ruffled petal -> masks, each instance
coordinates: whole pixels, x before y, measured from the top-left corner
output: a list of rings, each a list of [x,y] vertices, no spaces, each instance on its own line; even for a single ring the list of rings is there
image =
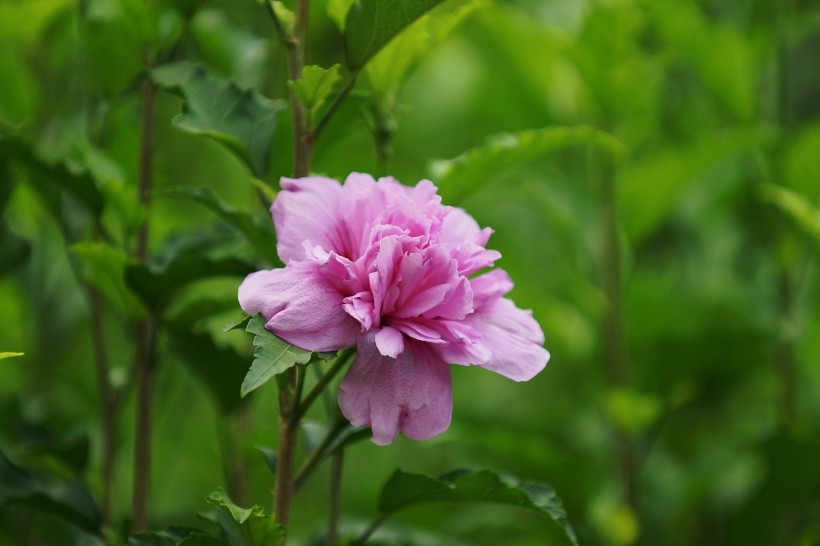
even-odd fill
[[[381,355],[372,336],[363,336],[357,346],[357,358],[340,387],[339,394],[339,403],[342,413],[355,426],[371,426],[373,435],[373,442],[379,445],[386,445],[392,442],[400,432],[410,438],[418,440],[429,439],[449,428],[452,410],[452,399],[450,373],[446,363],[423,343],[405,341],[405,351],[395,359]]]
[[[283,339],[305,350],[318,351],[332,351],[354,345],[361,325],[343,310],[342,302],[343,298],[320,270],[318,262],[292,262],[285,268],[261,271],[249,274],[239,288],[239,302],[243,310],[249,314],[262,313],[267,320],[266,328]]]
[[[504,298],[499,298],[487,304],[475,313],[469,316],[465,322],[480,334],[481,344],[491,349],[491,356],[484,362],[473,363],[516,381],[526,381],[531,379],[545,367],[551,355],[542,347],[544,340],[543,332],[530,311],[520,310],[511,300]]]
[[[304,245],[306,241],[315,246],[344,255],[348,244],[346,230],[342,229],[343,224],[342,215],[344,211],[338,206],[342,195],[340,184],[335,180],[322,177],[309,177],[296,179],[282,178],[281,183],[282,191],[278,194],[271,208],[277,235],[277,251],[280,257],[286,264],[293,260],[300,261],[308,258]]]

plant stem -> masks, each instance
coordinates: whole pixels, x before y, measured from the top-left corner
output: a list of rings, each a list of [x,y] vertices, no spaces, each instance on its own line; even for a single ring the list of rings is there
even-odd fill
[[[370,537],[382,524],[387,518],[387,516],[380,516],[375,519],[361,535],[350,542],[350,546],[361,546],[365,544]]]
[[[155,318],[148,314],[136,327],[136,364],[137,400],[135,442],[134,478],[131,532],[141,532],[146,528],[151,472],[151,446],[152,406],[155,366],[154,358],[155,336]],[[146,76],[142,86],[141,134],[139,162],[139,199],[146,211],[146,218],[138,232],[136,254],[137,259],[142,263],[146,263],[148,255],[149,221],[147,212],[151,201],[150,193],[153,185],[154,130],[154,111],[156,92],[156,85]]]
[[[337,542],[338,526],[341,502],[341,487],[344,458],[344,450],[338,450],[332,457],[331,466],[330,489],[330,504],[328,522],[327,538],[326,542],[327,546],[336,546]]]
[[[293,418],[292,412],[294,407],[298,379],[296,367],[290,369],[285,382],[280,384],[279,401],[280,412],[279,419],[279,433],[273,503],[273,514],[277,523],[287,528],[294,491],[293,474],[294,459],[299,420]]]
[[[329,120],[344,101],[354,86],[357,78],[357,73],[353,73],[348,80],[345,85],[325,112],[316,124],[313,130],[312,138],[315,140],[319,136]]]
[[[111,495],[116,447],[115,437],[116,433],[116,424],[117,400],[110,383],[108,358],[105,341],[104,323],[105,319],[101,296],[97,290],[91,287],[87,287],[86,292],[90,307],[92,326],[92,348],[98,389],[100,398],[102,447],[101,452],[101,495],[100,508],[103,525],[107,525],[111,518]]]
[[[608,388],[612,390],[627,387],[629,383],[627,359],[624,344],[621,263],[617,206],[617,197],[613,159],[608,153],[603,158],[602,187],[602,226],[604,234],[603,265],[603,283],[608,302],[603,327],[604,354]],[[619,466],[625,492],[625,500],[633,513],[637,513],[638,504],[637,491],[637,455],[634,443],[624,431],[615,429],[615,445],[618,455]]]

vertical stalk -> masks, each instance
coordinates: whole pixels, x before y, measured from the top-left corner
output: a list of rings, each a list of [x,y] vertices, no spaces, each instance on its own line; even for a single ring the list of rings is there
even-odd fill
[[[623,310],[620,248],[618,234],[617,197],[613,158],[606,153],[603,157],[602,188],[602,225],[604,233],[603,254],[603,282],[608,304],[603,325],[603,338],[605,366],[609,390],[627,387],[629,383],[628,364],[625,350],[622,314]],[[637,514],[637,456],[634,444],[624,431],[615,429],[615,441],[619,465],[626,501],[633,512]]]
[[[299,367],[295,366],[289,370],[284,382],[280,383],[279,408],[279,436],[273,506],[273,514],[277,523],[287,528],[289,520],[294,491],[293,465],[299,424]],[[305,111],[292,87],[289,95],[293,119],[294,161],[293,173],[295,177],[303,177],[309,175],[313,138],[309,128]],[[291,36],[283,36],[288,54],[288,69],[290,79],[295,81],[301,78],[304,63],[310,7],[310,0],[297,0],[294,29]]]
[[[105,341],[103,307],[100,292],[89,286],[86,291],[91,313],[92,329],[92,346],[96,378],[100,397],[102,450],[101,451],[101,494],[100,507],[103,525],[109,524],[111,516],[111,494],[114,464],[116,453],[116,421],[117,401],[111,385],[107,353]]]
[[[151,474],[152,408],[155,366],[154,362],[155,328],[154,317],[149,313],[136,327],[136,373],[137,389],[133,501],[132,508],[132,532],[142,532],[146,527]],[[150,193],[153,183],[154,125],[154,112],[156,87],[147,75],[142,86],[142,100],[140,148],[139,153],[139,199],[147,212],[151,201]],[[137,259],[142,263],[146,263],[148,255],[149,219],[146,213],[146,218],[138,232],[136,254]]]

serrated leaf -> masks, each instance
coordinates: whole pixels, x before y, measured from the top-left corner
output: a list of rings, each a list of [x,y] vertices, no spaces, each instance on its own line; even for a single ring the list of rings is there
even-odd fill
[[[622,153],[623,147],[619,141],[606,132],[584,125],[573,126],[551,127],[514,133],[504,133],[492,136],[482,145],[471,149],[452,159],[434,161],[429,166],[433,179],[437,183],[444,202],[457,203],[480,185],[490,182],[494,177],[511,168],[523,163],[560,150],[577,146],[595,146],[616,154]]]
[[[174,125],[184,131],[209,137],[226,146],[248,165],[255,177],[264,178],[268,170],[271,146],[278,112],[285,108],[285,102],[268,99],[249,89],[241,89],[234,82],[213,76],[200,66],[185,62],[178,62],[160,66],[152,71],[152,77],[161,87],[178,92],[184,98],[183,113],[174,118]]]
[[[246,360],[230,348],[217,345],[210,335],[188,331],[176,326],[167,325],[171,346],[186,366],[203,384],[213,397],[222,414],[229,414],[242,405],[244,401],[238,394],[236,386],[240,385],[247,371]]]
[[[223,536],[230,546],[277,546],[285,539],[285,532],[282,526],[277,524],[271,516],[266,515],[263,509],[259,506],[255,505],[249,508],[241,508],[234,503],[223,489],[219,488],[208,497],[207,501],[219,509],[216,515],[205,516],[220,525]]]
[[[0,352],[0,360],[6,359],[8,358],[24,356],[24,353],[14,352]]]
[[[254,360],[240,388],[242,398],[274,377],[286,371],[296,364],[304,364],[310,361],[312,353],[295,347],[265,329],[265,318],[260,314],[256,314],[247,324],[246,331],[254,335]]]
[[[298,80],[289,82],[300,101],[310,115],[310,119],[313,123],[321,108],[342,79],[341,72],[341,65],[336,64],[327,69],[314,65],[305,66],[302,73],[302,77]]]
[[[347,12],[345,38],[348,67],[353,71],[357,71],[363,67],[373,55],[388,43],[406,27],[425,13],[443,1],[441,0],[355,0]]]
[[[476,9],[489,3],[489,0],[456,0],[441,4],[419,18],[376,54],[366,65],[365,72],[372,89],[377,95],[386,96],[393,92],[429,51],[439,43],[469,15]]]
[[[124,251],[103,243],[89,242],[73,244],[70,249],[79,262],[81,274],[84,280],[96,288],[120,311],[130,317],[137,318],[144,316],[146,310],[138,298],[126,283],[125,272],[128,266],[129,260]]]
[[[560,499],[551,486],[539,483],[520,483],[487,470],[475,471],[458,471],[445,475],[438,479],[423,475],[409,473],[397,470],[382,489],[378,509],[381,517],[387,517],[403,509],[415,506],[440,503],[453,504],[494,503],[517,507],[551,519],[561,525],[567,537],[573,544],[577,545],[575,534],[568,522]]]
[[[775,206],[789,218],[793,221],[796,226],[810,237],[820,248],[820,210],[806,197],[792,190],[776,184],[760,184],[760,193],[763,200]]]
[[[156,196],[169,196],[190,199],[209,209],[219,217],[241,233],[260,255],[270,256],[272,261],[279,265],[283,265],[276,254],[276,237],[269,215],[264,222],[258,222],[249,214],[239,210],[224,202],[212,190],[190,186],[174,186],[155,192]]]
[[[98,508],[86,488],[78,480],[45,485],[36,482],[29,472],[15,465],[0,450],[0,506],[12,503],[19,503],[38,511],[47,512],[63,519],[89,532],[99,532],[101,518]]]

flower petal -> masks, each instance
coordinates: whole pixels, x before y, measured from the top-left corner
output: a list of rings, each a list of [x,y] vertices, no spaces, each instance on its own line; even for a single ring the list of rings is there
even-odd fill
[[[303,243],[308,240],[312,246],[318,245],[328,251],[333,250],[345,256],[345,231],[338,229],[342,223],[342,211],[339,206],[341,195],[341,187],[336,180],[322,177],[308,177],[296,179],[282,178],[281,183],[282,191],[278,194],[271,208],[277,236],[277,251],[280,257],[286,264],[292,260],[301,261],[307,258]]]
[[[405,350],[395,359],[380,355],[372,335],[361,337],[357,347],[357,358],[340,387],[339,394],[339,403],[342,413],[355,426],[372,426],[373,442],[379,445],[387,445],[395,439],[400,431],[410,438],[418,440],[428,439],[446,430],[451,422],[452,400],[450,375],[447,364],[424,344],[405,340]]]
[[[486,362],[473,362],[480,366],[516,381],[526,381],[531,379],[545,367],[551,355],[542,347],[544,340],[543,332],[530,311],[520,310],[510,299],[498,298],[468,317],[466,322],[480,334],[482,344],[491,349],[492,355]]]
[[[250,314],[261,312],[267,320],[266,328],[283,339],[303,349],[313,351],[331,351],[353,345],[360,330],[360,324],[347,314],[342,306],[342,297],[321,271],[318,262],[291,262],[286,268],[255,272],[249,275],[239,287],[239,302],[243,310]]]

